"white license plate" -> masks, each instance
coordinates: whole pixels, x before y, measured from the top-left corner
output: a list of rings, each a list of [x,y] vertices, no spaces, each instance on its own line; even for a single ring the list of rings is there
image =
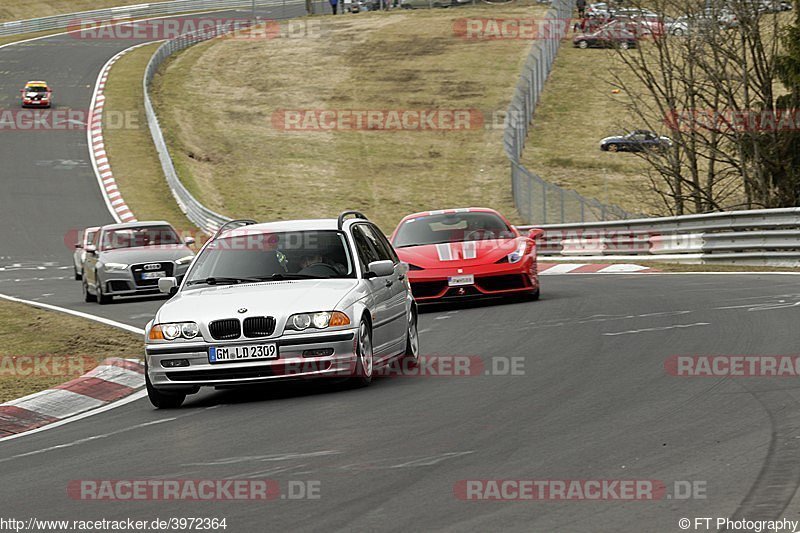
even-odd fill
[[[162,271],[157,271],[155,272],[143,272],[141,276],[143,280],[157,279],[158,278],[166,277],[166,272]]]
[[[457,276],[452,276],[448,277],[448,285],[452,287],[452,286],[456,286],[473,285],[474,283],[474,275],[461,275]]]
[[[214,363],[228,361],[237,361],[261,359],[274,359],[278,358],[278,352],[277,345],[273,343],[271,344],[243,345],[224,347],[209,347],[209,362]]]

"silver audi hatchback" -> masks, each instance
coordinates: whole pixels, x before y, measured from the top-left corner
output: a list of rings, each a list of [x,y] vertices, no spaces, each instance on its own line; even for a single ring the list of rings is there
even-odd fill
[[[226,387],[295,379],[326,377],[345,378],[360,386],[370,384],[375,369],[398,359],[415,366],[418,360],[417,308],[407,278],[408,265],[401,262],[383,233],[360,213],[348,210],[335,219],[289,221],[259,224],[252,221],[234,221],[224,226],[203,246],[180,284],[173,276],[158,281],[161,291],[172,295],[146,327],[146,386],[151,403],[158,408],[179,408],[187,394],[197,393],[202,386]]]

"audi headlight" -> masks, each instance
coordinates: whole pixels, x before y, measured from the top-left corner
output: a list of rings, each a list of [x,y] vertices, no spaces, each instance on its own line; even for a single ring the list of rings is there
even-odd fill
[[[195,255],[188,255],[177,260],[174,262],[178,265],[183,265],[188,264],[193,260],[194,256]]]
[[[179,338],[192,339],[198,336],[199,332],[199,328],[197,324],[193,322],[180,322],[178,323],[173,323],[157,324],[152,327],[147,338],[151,340],[164,340],[171,341]]]
[[[511,253],[507,256],[509,263],[516,263],[520,261],[529,251],[529,241],[522,240],[519,244],[516,250]]]
[[[115,271],[119,271],[124,270],[128,268],[128,264],[109,262],[111,263],[105,263],[104,266],[104,270],[108,272]]]
[[[316,329],[324,329],[330,327],[349,325],[350,321],[349,317],[344,313],[337,311],[330,312],[326,311],[325,312],[303,313],[292,315],[287,322],[286,328],[298,331],[302,331],[312,327]]]

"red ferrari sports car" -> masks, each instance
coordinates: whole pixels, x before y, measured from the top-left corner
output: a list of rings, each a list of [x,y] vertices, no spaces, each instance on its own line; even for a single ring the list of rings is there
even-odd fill
[[[406,216],[392,234],[391,241],[400,259],[410,265],[408,276],[415,299],[421,303],[480,296],[526,295],[537,300],[540,291],[538,279],[535,238],[542,234],[541,230],[534,229],[524,236],[496,211],[486,208],[466,208],[424,212]]]

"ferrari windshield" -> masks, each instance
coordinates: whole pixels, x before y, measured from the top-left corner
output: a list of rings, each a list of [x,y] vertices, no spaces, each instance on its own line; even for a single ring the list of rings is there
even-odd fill
[[[102,237],[101,250],[107,251],[116,249],[163,245],[174,245],[181,244],[181,240],[173,228],[170,226],[158,225],[160,226],[148,226],[129,228],[113,229],[105,231]]]
[[[516,236],[509,226],[496,214],[488,212],[460,212],[422,216],[405,221],[398,230],[393,243],[396,248],[452,242],[475,241],[495,239],[510,239]]]
[[[244,228],[210,243],[201,253],[187,276],[187,285],[229,283],[291,279],[322,278],[351,278],[356,276],[345,236],[337,231],[312,231],[269,233],[251,233]]]

